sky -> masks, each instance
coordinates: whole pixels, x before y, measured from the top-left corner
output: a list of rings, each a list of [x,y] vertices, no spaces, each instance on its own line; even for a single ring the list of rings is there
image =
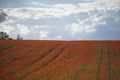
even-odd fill
[[[7,33],[11,37],[16,40],[17,34],[18,34],[24,38],[22,39],[29,40],[120,40],[120,0],[0,0],[0,31],[3,31]]]

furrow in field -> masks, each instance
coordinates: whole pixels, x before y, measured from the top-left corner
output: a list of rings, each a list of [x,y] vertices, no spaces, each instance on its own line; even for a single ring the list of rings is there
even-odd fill
[[[19,79],[20,80],[24,78],[34,72],[44,67],[57,58],[60,54],[61,53],[63,52],[61,51],[65,51],[63,50],[69,46],[69,45],[65,43],[66,44],[63,44],[48,52],[50,53],[43,58],[44,59],[39,60],[33,64],[29,66],[28,67],[23,69],[24,70],[21,70],[18,72],[12,75],[7,76],[9,77],[13,77],[13,80]],[[7,77],[7,79],[8,79],[8,78]]]

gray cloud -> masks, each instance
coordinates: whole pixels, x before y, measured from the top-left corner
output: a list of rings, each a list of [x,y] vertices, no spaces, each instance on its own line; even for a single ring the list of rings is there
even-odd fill
[[[5,21],[7,16],[7,14],[3,12],[0,12],[0,23]]]

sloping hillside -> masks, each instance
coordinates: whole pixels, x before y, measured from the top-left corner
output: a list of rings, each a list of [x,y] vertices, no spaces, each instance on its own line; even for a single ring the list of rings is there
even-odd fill
[[[120,41],[46,41],[18,40],[1,40],[0,43],[0,80],[120,80]]]

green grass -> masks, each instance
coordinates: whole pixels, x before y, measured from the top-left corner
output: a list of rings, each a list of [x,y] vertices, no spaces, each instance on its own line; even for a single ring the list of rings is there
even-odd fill
[[[82,76],[82,73],[88,70],[89,66],[87,65],[80,65],[77,70],[74,71],[72,75],[71,75],[69,80],[78,80],[78,78]]]
[[[0,47],[0,51],[6,50],[16,45],[17,44],[8,44],[10,45]]]
[[[107,61],[108,65],[108,76],[109,80],[113,80],[111,72],[111,59],[110,55],[111,49],[112,48],[108,47],[108,56],[107,54],[108,58],[108,63]]]
[[[96,76],[95,80],[99,80],[101,68],[101,66],[103,59],[104,54],[103,51],[104,53],[103,46],[103,42],[101,42],[100,45],[101,46],[100,53],[98,60],[98,63]]]

